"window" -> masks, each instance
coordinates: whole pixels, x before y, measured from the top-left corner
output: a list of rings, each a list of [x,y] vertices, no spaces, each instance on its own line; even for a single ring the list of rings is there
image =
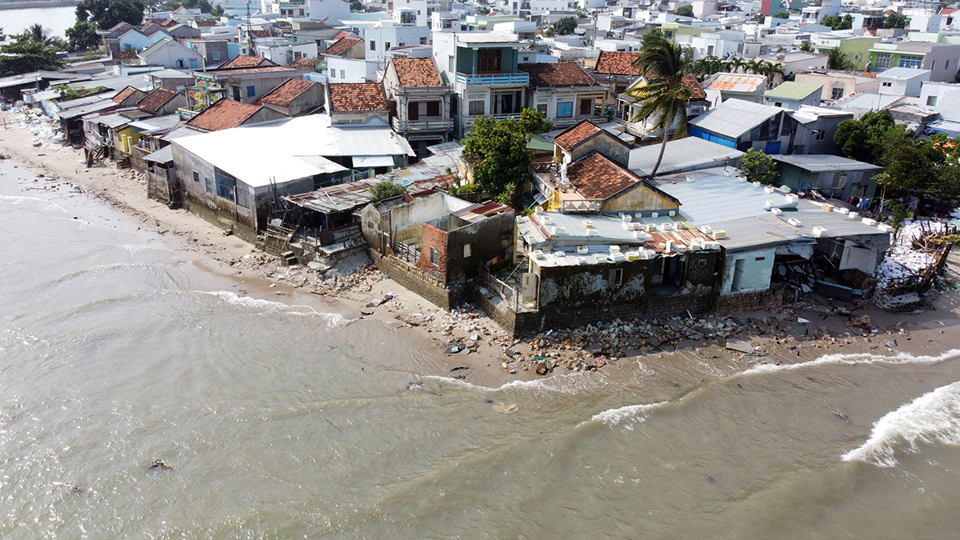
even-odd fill
[[[579,114],[580,116],[586,115],[590,115],[592,111],[591,112],[592,106],[592,100],[588,99],[583,99],[580,101]]]
[[[892,83],[890,82],[883,82],[882,85],[884,87],[891,87],[892,85]]]
[[[485,105],[484,101],[469,101],[469,116],[480,116],[485,114]]]
[[[936,106],[937,102],[937,96],[932,96],[932,95],[927,97],[926,104],[928,106]]]
[[[946,62],[945,67],[945,69],[949,69],[950,62],[949,58]]]
[[[196,59],[190,59],[190,68],[195,69],[198,67],[198,63]]]
[[[432,101],[434,102],[426,102],[426,116],[431,117],[435,117],[440,116],[440,102]]]
[[[815,140],[820,141],[825,140],[826,130],[816,130],[818,131],[814,131],[815,135]]]
[[[918,69],[920,68],[923,62],[923,56],[907,55],[901,55],[899,62],[899,67]]]
[[[836,88],[831,89],[831,99],[835,100],[840,99],[844,96],[843,95],[844,90],[841,86]]]
[[[931,70],[935,70],[936,68],[936,60],[934,60],[931,65],[930,68]]]
[[[340,72],[340,77],[341,79],[345,79],[345,70],[341,69]]]
[[[564,103],[557,103],[557,118],[568,118],[572,117],[573,104],[569,102]]]
[[[782,102],[775,102],[774,105],[776,107],[782,107]]]
[[[299,12],[299,16],[303,17],[304,15],[305,17],[305,10],[303,9],[299,9],[298,12]]]
[[[420,37],[419,40],[420,45],[427,45],[427,38],[425,37]]]
[[[240,87],[238,86],[233,86],[232,89],[233,100],[235,101],[239,101],[241,100],[240,93]]]
[[[248,85],[246,88],[246,93],[247,97],[254,97],[256,93],[256,89],[254,85]]]
[[[439,266],[439,251],[435,248],[430,248],[430,263],[434,265]]]
[[[391,47],[391,46],[390,42],[385,42],[385,46],[384,48],[385,50],[389,50]]]
[[[216,193],[220,197],[231,201],[235,201],[236,182],[235,178],[218,170],[215,170]]]
[[[370,41],[370,50],[372,51],[376,51],[376,42],[374,41]]]
[[[886,69],[891,67],[891,63],[892,55],[889,53],[878,53],[876,56],[876,68]]]
[[[200,182],[199,173],[195,171],[194,170],[192,174],[194,182]]]
[[[464,244],[463,249],[463,257],[465,258],[469,258],[472,254],[472,244]]]
[[[184,68],[185,66],[184,60],[182,59],[176,59],[175,62],[175,66],[178,68]]]
[[[501,49],[482,49],[477,52],[477,74],[494,74],[499,75],[502,71],[502,53]]]
[[[618,268],[619,269],[610,269],[608,276],[608,287],[619,287],[622,283],[622,278],[623,270]]]
[[[539,104],[536,106],[536,110],[546,115],[548,107],[548,105],[546,104]]]
[[[212,59],[215,61],[219,61],[220,59],[220,52],[218,51],[213,51],[212,54]]]

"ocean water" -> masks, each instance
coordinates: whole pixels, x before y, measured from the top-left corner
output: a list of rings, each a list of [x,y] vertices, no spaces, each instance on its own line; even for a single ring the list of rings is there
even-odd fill
[[[65,31],[76,23],[75,6],[61,6],[56,7],[0,10],[0,27],[8,37],[21,32],[34,23],[40,23],[49,31],[50,35],[66,39]]]
[[[960,524],[960,358],[956,350],[934,357],[831,356],[791,367],[765,367],[688,389],[675,387],[669,373],[710,367],[669,365],[670,357],[637,361],[634,370],[576,374],[488,389],[441,377],[419,377],[398,366],[428,362],[433,351],[374,321],[353,321],[307,308],[198,287],[194,268],[164,244],[162,236],[138,230],[107,206],[52,184],[0,160],[0,519],[1,538],[768,538],[955,538]],[[173,467],[169,471],[148,468],[157,458]]]

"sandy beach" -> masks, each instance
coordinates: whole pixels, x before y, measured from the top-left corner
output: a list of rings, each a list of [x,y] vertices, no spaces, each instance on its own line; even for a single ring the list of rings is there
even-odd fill
[[[924,309],[905,314],[890,314],[867,305],[831,300],[811,295],[776,311],[743,313],[725,317],[677,318],[666,321],[626,321],[549,333],[515,341],[473,305],[449,314],[397,284],[372,267],[355,276],[334,278],[335,271],[327,272],[318,288],[317,271],[306,267],[291,268],[184,209],[174,210],[147,198],[145,180],[134,170],[119,170],[108,160],[85,169],[81,152],[55,142],[33,146],[33,132],[19,128],[16,114],[9,111],[2,113],[7,129],[0,132],[0,154],[26,177],[34,176],[31,189],[81,192],[112,206],[139,228],[156,233],[166,245],[180,254],[194,271],[189,274],[201,290],[229,290],[241,295],[337,313],[357,324],[384,324],[405,335],[399,342],[423,351],[423,362],[401,368],[416,374],[458,378],[475,385],[496,388],[513,381],[528,381],[575,372],[597,370],[607,380],[638,376],[638,370],[670,383],[662,386],[680,394],[708,381],[724,378],[764,363],[805,363],[828,354],[915,355],[931,356],[960,347],[958,304],[960,294],[956,290],[932,291]],[[960,284],[960,256],[950,256],[947,279]],[[538,366],[551,368],[545,376],[536,373]]]

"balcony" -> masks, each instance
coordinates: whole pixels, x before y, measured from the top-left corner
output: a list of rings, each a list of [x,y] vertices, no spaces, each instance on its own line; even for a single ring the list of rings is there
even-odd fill
[[[525,73],[476,74],[467,74],[456,72],[456,81],[458,84],[471,85],[485,85],[489,86],[494,85],[524,86],[529,84],[529,74]]]
[[[447,132],[452,130],[455,122],[451,119],[428,119],[413,121],[402,121],[398,118],[393,118],[391,122],[393,130],[399,133],[432,132]]]

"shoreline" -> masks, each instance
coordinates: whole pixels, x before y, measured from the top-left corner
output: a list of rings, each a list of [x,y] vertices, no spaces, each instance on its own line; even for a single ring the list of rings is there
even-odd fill
[[[405,330],[404,342],[422,351],[423,363],[398,366],[414,375],[455,379],[492,390],[517,381],[549,380],[560,374],[597,370],[605,382],[655,378],[650,398],[678,396],[711,381],[750,371],[765,364],[799,364],[830,354],[850,354],[935,356],[960,347],[960,332],[947,330],[960,325],[960,292],[947,291],[928,301],[921,314],[889,314],[874,307],[811,297],[775,311],[759,311],[725,316],[678,317],[663,321],[623,321],[544,333],[528,339],[513,340],[476,307],[447,313],[371,268],[349,277],[337,275],[335,267],[321,280],[313,268],[282,266],[278,258],[261,251],[184,209],[173,210],[146,197],[146,186],[139,172],[118,169],[108,160],[86,169],[78,151],[51,141],[34,148],[30,130],[21,129],[13,111],[4,111],[7,131],[0,130],[0,153],[9,154],[13,166],[29,168],[29,173],[75,186],[81,192],[113,207],[140,229],[158,233],[158,238],[188,264],[190,278],[203,291],[221,291],[337,314],[355,324],[382,324],[399,332]],[[955,251],[950,257],[947,272],[958,283],[960,259]],[[551,370],[545,377],[536,373],[537,368],[549,363]],[[445,354],[455,340],[458,352]],[[464,345],[471,353],[459,352]]]
[[[0,2],[0,11],[6,10],[25,9],[60,8],[61,7],[75,7],[80,3],[79,0],[51,0],[47,1],[39,0],[34,1],[18,2],[12,2],[6,3]]]

